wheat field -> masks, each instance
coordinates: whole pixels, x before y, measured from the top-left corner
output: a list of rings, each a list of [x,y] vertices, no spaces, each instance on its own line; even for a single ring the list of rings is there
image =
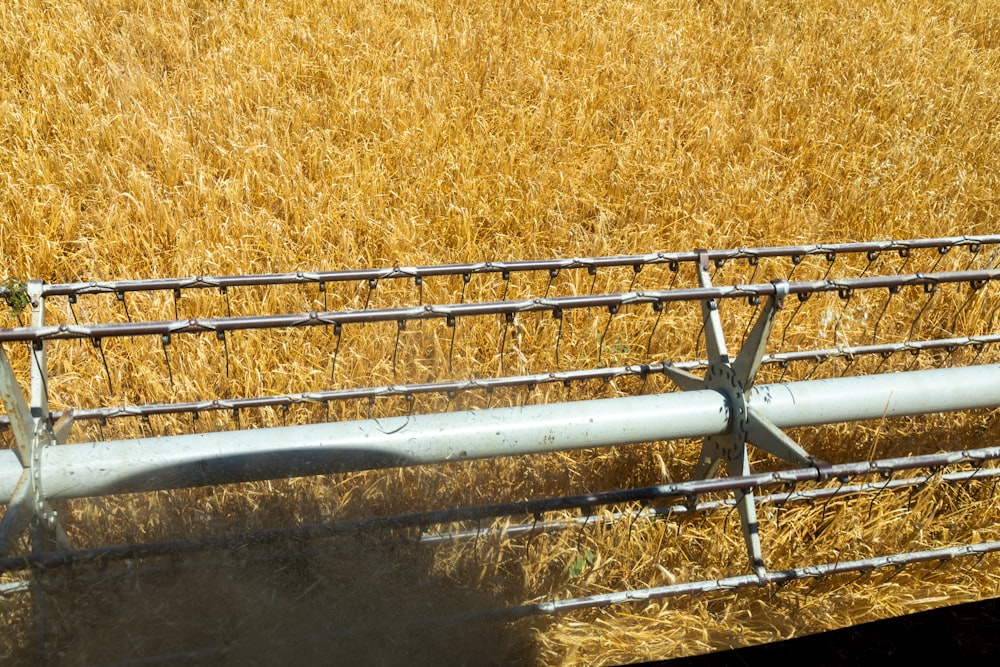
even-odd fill
[[[7,0],[0,10],[0,277],[61,282],[345,269],[995,233],[1000,202],[1000,1],[929,1],[489,2],[276,0]],[[700,522],[625,522],[513,541],[498,533],[434,552],[369,540],[260,554],[194,558],[168,576],[97,585],[107,573],[83,572],[52,592],[52,664],[92,664],[222,642],[229,651],[207,663],[299,660],[327,664],[333,651],[350,664],[427,662],[598,665],[667,658],[763,642],[1000,594],[997,559],[760,590],[615,607],[484,629],[478,638],[459,628],[384,636],[369,627],[423,616],[744,572],[740,533],[723,513]],[[331,376],[329,333],[296,332],[240,339],[223,373],[217,346],[177,340],[167,383],[160,348],[137,341],[107,350],[108,370],[86,345],[60,344],[49,352],[53,408],[273,394],[547,368],[642,362],[654,327],[687,359],[696,354],[696,315],[654,325],[653,317],[633,312],[611,324],[568,317],[565,333],[550,322],[526,322],[507,361],[496,355],[497,323],[468,328],[450,350],[441,325],[350,334]],[[699,443],[679,443],[218,487],[74,501],[64,512],[72,540],[81,547],[190,537],[433,508],[686,480]],[[959,490],[846,500],[761,514],[771,568],[791,567],[822,554],[868,555],[996,536],[1000,510],[986,483]],[[794,435],[811,452],[835,462],[960,448],[1000,433],[996,413],[801,430]],[[184,297],[180,316],[317,310],[327,296],[290,289]],[[883,302],[858,298],[830,333],[823,303],[810,302],[794,320],[782,319],[789,346],[827,346],[839,336],[872,336],[872,314]],[[918,317],[926,332],[995,333],[996,295],[988,290],[973,301],[958,293]],[[36,649],[23,600],[1,598],[0,660],[20,665]],[[51,321],[122,321],[114,300],[82,299],[73,311],[62,302],[51,307]],[[414,298],[411,285],[380,288],[374,304],[363,287],[330,294],[337,308],[398,304]],[[662,383],[537,390],[532,402],[665,390]],[[504,287],[495,280],[466,295],[460,283],[427,283],[426,303],[496,298]],[[631,272],[561,278],[561,293],[626,290]],[[912,334],[915,306],[896,300],[878,325],[883,336]],[[305,409],[245,416],[247,427],[329,419]],[[151,319],[173,318],[169,295],[130,304]],[[343,646],[317,639],[350,620],[360,627]],[[194,428],[180,417],[135,427],[166,433]],[[459,405],[422,402],[425,411],[484,406],[482,397]],[[521,297],[549,290],[544,278],[515,287]],[[76,439],[116,436],[114,424],[105,433],[81,425]],[[365,406],[345,405],[335,418],[365,417]],[[488,404],[518,404],[525,396],[499,392]],[[664,288],[670,276],[645,272],[645,286]],[[789,269],[773,265],[752,276],[765,281]],[[732,326],[742,327],[751,311],[733,309]],[[233,428],[224,415],[197,428]],[[16,368],[26,373],[26,353],[11,349]],[[865,266],[862,258],[839,269],[853,276]],[[965,268],[953,252],[940,268]],[[748,280],[750,269],[718,280]]]

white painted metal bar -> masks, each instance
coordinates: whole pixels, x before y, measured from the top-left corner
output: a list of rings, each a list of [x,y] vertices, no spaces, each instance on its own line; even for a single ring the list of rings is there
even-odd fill
[[[837,378],[801,382],[764,385],[751,389],[749,401],[754,410],[782,429],[913,415],[998,407],[1000,402],[1000,364],[985,365]]]
[[[29,406],[17,382],[16,377],[5,352],[0,347],[0,400],[7,411],[10,424],[20,460],[24,466],[30,465],[31,452],[30,447],[34,434],[34,420]]]
[[[47,372],[47,354],[45,342],[40,340],[39,344],[34,345],[31,350],[32,362],[30,368],[30,406],[37,430],[39,420],[47,419],[49,414],[48,395],[46,384]],[[42,293],[44,286],[42,282],[32,280],[27,285],[27,290],[30,301],[32,316],[32,327],[40,328],[45,326],[45,303]]]
[[[723,396],[715,391],[611,399],[357,421],[68,445],[45,449],[42,462],[46,492],[50,499],[88,496],[391,467],[504,456],[700,436],[706,432],[722,432],[728,426],[729,414]],[[9,480],[7,456],[0,457],[0,502],[6,502],[16,480]]]
[[[433,463],[708,436],[726,432],[730,425],[730,409],[724,395],[712,389],[677,393],[543,405],[228,432],[194,434],[46,447],[40,456],[46,496],[50,500]],[[750,393],[749,404],[780,428],[1000,406],[1000,364],[757,386]],[[0,452],[0,502],[9,503],[23,468],[13,449]]]

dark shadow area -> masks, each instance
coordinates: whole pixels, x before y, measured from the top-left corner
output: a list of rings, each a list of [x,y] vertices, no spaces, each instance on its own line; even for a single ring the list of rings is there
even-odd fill
[[[271,450],[258,448],[248,453],[223,456],[209,455],[202,459],[194,458],[184,462],[170,465],[158,465],[155,471],[143,471],[129,475],[118,474],[104,481],[100,495],[219,485],[225,484],[403,467],[414,465],[406,456],[380,450],[344,446],[338,447],[293,447],[276,443]],[[267,437],[292,437],[286,432],[267,431]],[[254,433],[259,437],[263,430]]]
[[[946,657],[957,664],[991,664],[1000,654],[1000,598],[986,601],[956,605],[779,642],[666,661],[644,664],[674,667],[745,667],[749,665],[780,664],[808,664],[812,666],[863,664],[919,664],[932,656]]]
[[[290,540],[282,543],[134,561],[61,567],[42,574],[46,624],[44,645],[36,638],[23,657],[25,664],[78,665],[442,665],[532,664],[536,661],[529,622],[507,622],[493,613],[509,606],[500,594],[475,590],[438,573],[443,567],[433,549],[412,542],[342,535],[336,539]]]

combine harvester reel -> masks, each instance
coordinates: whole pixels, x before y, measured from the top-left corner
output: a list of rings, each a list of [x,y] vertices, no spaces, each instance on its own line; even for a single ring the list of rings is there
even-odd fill
[[[23,294],[5,293],[30,303],[30,324],[0,330],[0,386],[10,449],[0,450],[0,502],[7,504],[0,527],[0,594],[43,596],[33,577],[74,563],[128,561],[238,544],[251,534],[74,549],[56,509],[65,500],[123,494],[703,438],[690,481],[596,491],[566,489],[567,496],[517,499],[291,527],[282,534],[324,537],[376,526],[418,530],[422,542],[455,541],[481,535],[481,522],[507,520],[497,529],[512,537],[584,526],[595,508],[623,507],[602,520],[668,517],[736,508],[748,557],[743,572],[653,587],[524,602],[506,607],[500,615],[515,618],[735,589],[991,553],[1000,550],[1000,541],[982,541],[860,558],[771,569],[758,523],[758,503],[785,505],[926,485],[931,478],[955,482],[995,478],[1000,446],[929,452],[899,458],[824,462],[799,445],[786,429],[1000,407],[1000,371],[996,351],[1000,235],[929,239],[324,272],[62,284],[26,283]],[[172,351],[182,339],[208,340],[222,355],[223,377],[236,365],[254,365],[237,350],[261,349],[245,343],[291,332],[330,342],[325,365],[306,379],[324,384],[286,393],[265,386],[260,395],[185,397]],[[108,396],[117,396],[112,369],[132,352],[135,366],[160,364],[174,392],[170,401],[79,405],[66,381],[54,388],[48,360],[58,358],[60,374],[87,363],[91,379],[106,376]],[[391,351],[365,374],[361,365],[343,381],[347,331],[364,332],[352,340],[367,344],[387,325],[395,330]],[[298,406],[318,407],[323,415],[306,424],[270,425],[240,417],[258,411],[284,414]],[[232,430],[178,433],[179,417],[227,413],[234,415]],[[178,303],[212,294],[225,299],[226,315],[180,317]],[[780,470],[752,472],[748,444],[789,464]],[[311,293],[307,304],[277,311],[268,289]],[[147,423],[141,437],[102,437],[116,422]],[[118,312],[117,321],[78,322],[84,298],[100,313]],[[406,407],[395,414],[363,415],[364,406],[394,400]],[[575,400],[595,382],[616,388],[611,397]],[[574,400],[530,402],[540,389],[565,390]],[[148,422],[171,417],[171,433],[154,436]],[[490,405],[502,393],[523,395],[522,404]],[[431,283],[444,286],[442,301],[426,302]],[[621,323],[626,344],[610,343],[609,330]],[[422,354],[422,365],[404,360],[406,346]],[[731,358],[727,343],[743,333],[740,352]],[[495,336],[496,349],[482,351],[481,336]],[[137,302],[154,315],[134,320]],[[245,305],[256,301],[268,311],[245,313]],[[842,373],[814,379],[839,363]],[[930,358],[930,367],[911,369],[918,360]],[[436,409],[414,409],[425,397]],[[374,303],[383,291],[391,295],[388,304]],[[412,369],[434,370],[430,381]],[[866,340],[843,333],[853,326]],[[822,332],[833,344],[816,346]],[[912,359],[905,369],[888,361]],[[468,342],[455,344],[460,327]],[[640,387],[629,396],[619,385]],[[583,355],[588,339],[597,348]]]

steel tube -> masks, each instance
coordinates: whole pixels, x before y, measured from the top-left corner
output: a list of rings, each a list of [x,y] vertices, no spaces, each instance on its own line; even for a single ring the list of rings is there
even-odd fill
[[[710,391],[611,399],[357,421],[90,443],[46,448],[42,456],[42,477],[46,498],[55,499],[174,488],[473,459],[691,437],[724,431],[730,418],[723,395]],[[7,479],[17,459],[6,450],[0,458],[0,502],[8,502],[16,480]]]
[[[0,343],[82,339],[96,340],[106,338],[184,334],[196,334],[296,327],[306,327],[425,320],[564,311],[599,308],[617,308],[629,305],[702,301],[710,299],[756,298],[776,295],[775,284],[761,284],[672,289],[547,298],[373,309],[187,319],[106,324],[62,325],[0,329]],[[934,288],[941,284],[968,283],[981,286],[1000,279],[1000,269],[904,274],[794,282],[788,283],[789,294],[801,295],[828,292],[850,293],[855,290],[914,287]]]
[[[517,272],[631,266],[643,266],[653,264],[698,262],[698,252],[660,252],[643,254],[504,262],[487,262],[426,266],[228,276],[199,276],[195,277],[113,281],[97,281],[44,285],[43,296],[98,294],[123,294],[127,292],[301,284],[354,281]],[[709,260],[716,261],[822,255],[833,257],[842,254],[897,252],[935,248],[946,251],[953,247],[965,246],[978,249],[981,245],[1000,245],[1000,235],[985,235],[903,240],[874,241],[828,244],[707,250]],[[7,289],[0,286],[0,295],[4,295]]]
[[[504,610],[509,617],[521,617],[537,614],[559,614],[584,609],[639,602],[717,591],[731,591],[743,588],[779,584],[802,579],[821,578],[832,575],[857,573],[864,574],[886,567],[901,567],[918,563],[939,562],[970,556],[982,556],[1000,551],[1000,541],[989,541],[980,543],[929,550],[908,552],[849,561],[842,561],[777,571],[767,571],[761,576],[754,574],[731,576],[718,579],[681,583],[646,589],[621,591],[584,597],[529,604]]]
[[[508,408],[228,432],[194,434],[47,447],[41,455],[42,483],[46,499],[60,499],[435,463],[717,435],[729,429],[730,409],[723,394],[710,390]],[[766,385],[752,389],[749,405],[781,428],[1000,406],[1000,364]],[[0,502],[9,503],[22,468],[13,450],[0,451]]]
[[[1000,403],[1000,364],[837,378],[791,383],[765,385],[753,388],[749,402],[755,410],[781,428],[789,428],[961,410],[997,407]]]
[[[841,482],[835,487],[822,487],[756,496],[756,503],[772,503],[784,506],[800,501],[810,502],[865,493],[879,493],[928,484],[932,480],[951,482],[992,479],[1000,475],[1000,468],[985,468],[904,478],[893,477],[886,481],[843,484],[844,479],[921,469],[935,470],[952,465],[977,464],[1000,459],[1000,447],[834,465],[821,471],[816,468],[757,474],[741,478],[718,478],[640,488],[605,491],[583,495],[565,496],[335,521],[325,523],[153,543],[116,545],[82,550],[46,552],[0,558],[0,573],[52,568],[98,561],[107,563],[116,560],[139,559],[248,545],[273,543],[290,539],[310,540],[366,531],[420,527],[420,542],[437,541],[499,530],[508,535],[609,522],[607,514],[592,515],[595,508],[673,498],[694,499],[705,493],[732,491],[749,486],[760,489],[836,479]],[[525,523],[483,528],[456,533],[426,533],[427,526],[488,521],[502,517],[539,516],[552,511],[591,510],[573,519]],[[733,508],[735,501],[731,499],[695,503],[693,508],[683,505],[660,506],[633,513],[616,512],[610,519],[701,512]]]

